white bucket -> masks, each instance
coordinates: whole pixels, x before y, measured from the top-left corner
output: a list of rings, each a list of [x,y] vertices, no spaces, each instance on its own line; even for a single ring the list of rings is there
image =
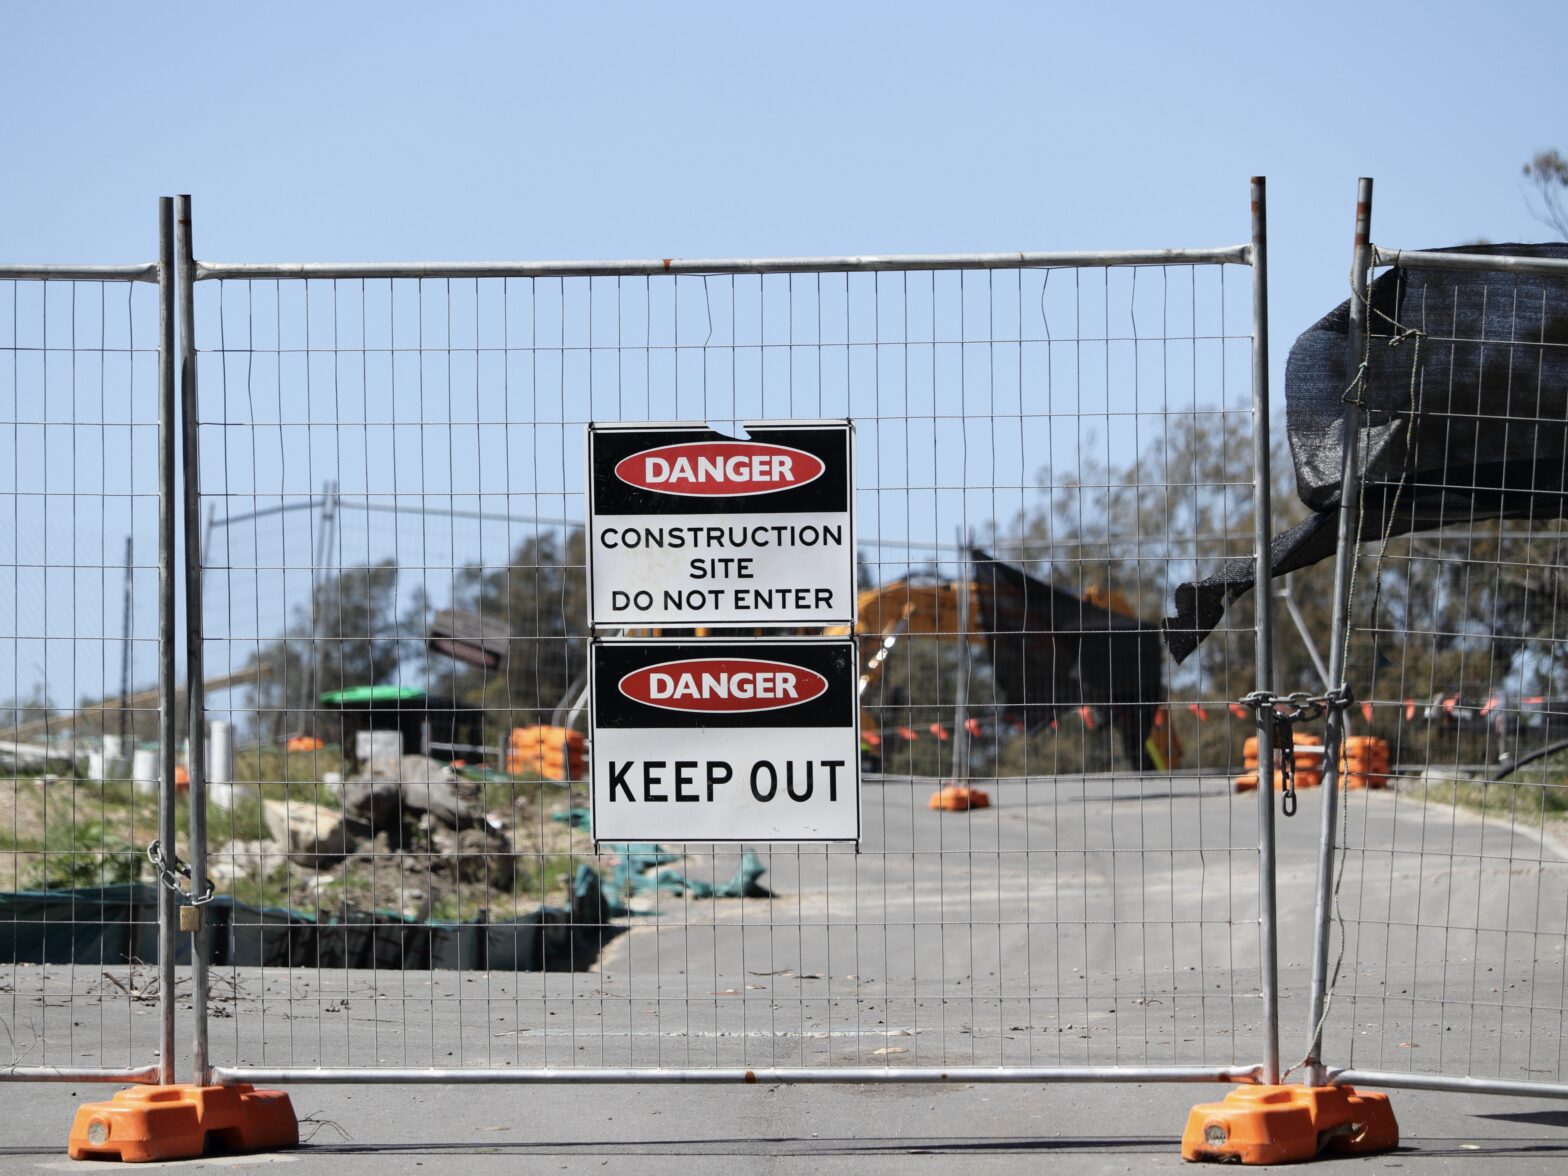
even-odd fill
[[[208,726],[208,738],[206,746],[207,771],[206,792],[209,804],[232,809],[243,799],[259,797],[259,789],[250,785],[239,785],[234,782],[235,755],[232,723],[220,720],[211,720]]]
[[[214,720],[209,723],[207,749],[207,782],[210,789],[218,785],[228,785],[233,783],[235,761],[232,724],[226,721]]]
[[[259,786],[251,784],[238,784],[231,781],[209,783],[207,789],[208,804],[230,809],[247,800],[260,800]]]
[[[400,771],[403,752],[403,737],[401,731],[373,730],[363,730],[356,733],[356,757],[364,768],[395,775]]]
[[[88,779],[100,782],[122,775],[123,770],[122,751],[122,742],[118,736],[104,735],[102,751],[88,751]]]
[[[132,779],[137,792],[156,794],[159,789],[159,772],[160,752],[157,747],[135,749],[132,761]]]

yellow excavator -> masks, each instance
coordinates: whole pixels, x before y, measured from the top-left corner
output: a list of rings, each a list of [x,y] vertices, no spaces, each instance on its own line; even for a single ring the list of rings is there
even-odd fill
[[[1180,767],[1183,752],[1165,702],[1163,645],[1158,624],[1142,621],[1122,593],[1095,585],[1080,597],[1054,587],[977,548],[970,552],[968,581],[914,575],[860,592],[854,633],[859,647],[862,749],[868,762],[878,762],[884,737],[875,708],[864,703],[898,642],[908,637],[969,642],[988,661],[998,698],[997,717],[1030,732],[1051,723],[1061,713],[1108,714],[1129,763],[1141,771],[1167,771]],[[629,629],[635,636],[716,635],[700,627],[692,630]],[[825,636],[850,636],[851,628],[840,625],[819,630]]]
[[[973,580],[909,577],[860,592],[855,630],[860,652],[860,691],[863,701],[880,680],[889,654],[906,637],[969,642],[989,661],[999,698],[999,715],[1032,730],[1048,723],[1063,711],[1108,712],[1130,762],[1145,772],[1179,768],[1183,753],[1164,701],[1163,658],[1158,627],[1141,621],[1122,593],[1095,585],[1076,598],[978,550],[972,553]],[[869,761],[878,760],[884,736],[874,707],[861,705],[862,747]],[[848,626],[824,629],[826,635],[848,636]]]

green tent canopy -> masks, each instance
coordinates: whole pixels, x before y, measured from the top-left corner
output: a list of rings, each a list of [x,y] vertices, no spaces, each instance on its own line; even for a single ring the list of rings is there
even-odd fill
[[[359,704],[424,699],[425,691],[417,687],[389,685],[361,685],[326,693],[321,696],[321,702],[329,704]]]

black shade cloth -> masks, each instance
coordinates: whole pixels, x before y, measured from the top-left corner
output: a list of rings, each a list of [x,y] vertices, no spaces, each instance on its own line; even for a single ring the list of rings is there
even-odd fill
[[[625,914],[603,896],[596,873],[575,882],[571,907],[544,907],[508,920],[429,924],[390,912],[345,911],[330,920],[283,908],[256,908],[221,896],[205,907],[210,964],[307,968],[457,969],[511,971],[586,971],[594,965],[604,945],[625,929],[613,920]],[[142,884],[0,894],[0,965],[114,965],[158,962],[158,891]],[[176,963],[190,964],[190,937],[176,936]]]
[[[971,550],[980,625],[989,646],[995,682],[1008,716],[1018,718],[1031,730],[1047,722],[1060,711],[1086,705],[1107,707],[1129,758],[1146,770],[1154,769],[1144,744],[1163,695],[1162,658],[1158,626],[1097,606],[1038,580],[976,548]]]
[[[1491,518],[1564,518],[1568,446],[1568,279],[1538,275],[1399,267],[1375,279],[1370,292],[1370,345],[1360,433],[1364,496],[1349,508],[1365,512],[1351,523],[1368,540]],[[1355,378],[1348,347],[1349,299],[1300,336],[1288,356],[1285,386],[1286,420],[1300,500],[1316,513],[1272,541],[1270,556],[1272,577],[1317,564],[1335,553],[1343,455],[1345,401]],[[1165,621],[1166,644],[1177,663],[1188,657],[1217,625],[1227,605],[1255,587],[1254,559],[1230,559],[1216,575],[1175,589],[1174,614]],[[1437,252],[1568,259],[1568,244],[1462,246]]]

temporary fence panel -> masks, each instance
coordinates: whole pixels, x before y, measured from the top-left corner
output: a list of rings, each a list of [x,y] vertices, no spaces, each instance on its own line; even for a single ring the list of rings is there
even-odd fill
[[[1254,615],[1244,602],[1189,663],[1171,664],[1160,631],[1174,588],[1257,550],[1257,431],[1267,418],[1262,317],[1253,246],[1141,253],[441,266],[227,265],[186,260],[184,315],[195,324],[183,403],[201,454],[186,521],[204,535],[189,587],[200,708],[233,757],[197,756],[192,792],[208,817],[205,870],[218,889],[198,967],[212,967],[204,1061],[218,1081],[740,1079],[1257,1079],[1274,1066],[1269,794],[1236,793],[1231,782],[1254,717],[1231,704],[1261,684]],[[733,433],[747,420],[850,419],[856,430],[864,787],[860,845],[595,844],[582,774],[586,627],[584,433],[589,422],[696,421]],[[937,789],[957,781],[984,792],[967,811],[943,811]]]
[[[189,203],[162,205],[160,261],[125,267],[0,266],[0,519],[0,1070],[3,1080],[174,1082],[176,1001],[190,999],[196,1081],[1279,1081],[1274,815],[1303,801],[1320,821],[1290,822],[1279,847],[1292,887],[1318,866],[1304,1077],[1319,1082],[1568,1096],[1563,1035],[1568,979],[1568,695],[1559,618],[1568,487],[1568,246],[1503,246],[1431,253],[1374,248],[1364,181],[1351,302],[1308,332],[1343,359],[1293,456],[1309,518],[1274,550],[1295,568],[1284,598],[1307,644],[1274,664],[1269,591],[1246,592],[1271,531],[1263,185],[1255,183],[1252,243],[1220,249],[1087,253],[453,265],[227,265],[195,261]],[[852,424],[856,622],[722,635],[855,639],[862,788],[859,844],[605,843],[591,826],[586,434],[589,424],[692,422],[738,436],[750,421]],[[693,570],[734,540],[652,525],[618,541],[677,546]],[[1326,742],[1267,718],[1279,705],[1329,713]],[[718,635],[632,623],[592,634],[662,640]],[[1301,602],[1334,615],[1324,660]],[[1324,696],[1280,696],[1311,663]]]
[[[1568,1096],[1564,1039],[1568,936],[1568,792],[1562,774],[1568,729],[1564,652],[1565,485],[1564,312],[1568,304],[1568,264],[1559,248],[1503,246],[1455,253],[1405,253],[1366,249],[1363,259],[1385,269],[1364,295],[1366,345],[1346,363],[1362,420],[1347,627],[1337,635],[1352,692],[1339,812],[1332,826],[1333,868],[1319,917],[1325,944],[1321,1061],[1329,1077],[1348,1083]]]
[[[173,892],[161,888],[147,846],[172,831],[167,795],[174,773],[174,731],[166,724],[166,626],[172,627],[173,580],[160,576],[175,539],[165,512],[174,471],[165,414],[172,405],[172,369],[159,365],[173,304],[169,269],[156,263],[136,266],[0,266],[0,699],[0,943],[0,1081],[143,1081],[172,1076],[173,951]],[[164,242],[172,250],[172,220],[164,207]]]

